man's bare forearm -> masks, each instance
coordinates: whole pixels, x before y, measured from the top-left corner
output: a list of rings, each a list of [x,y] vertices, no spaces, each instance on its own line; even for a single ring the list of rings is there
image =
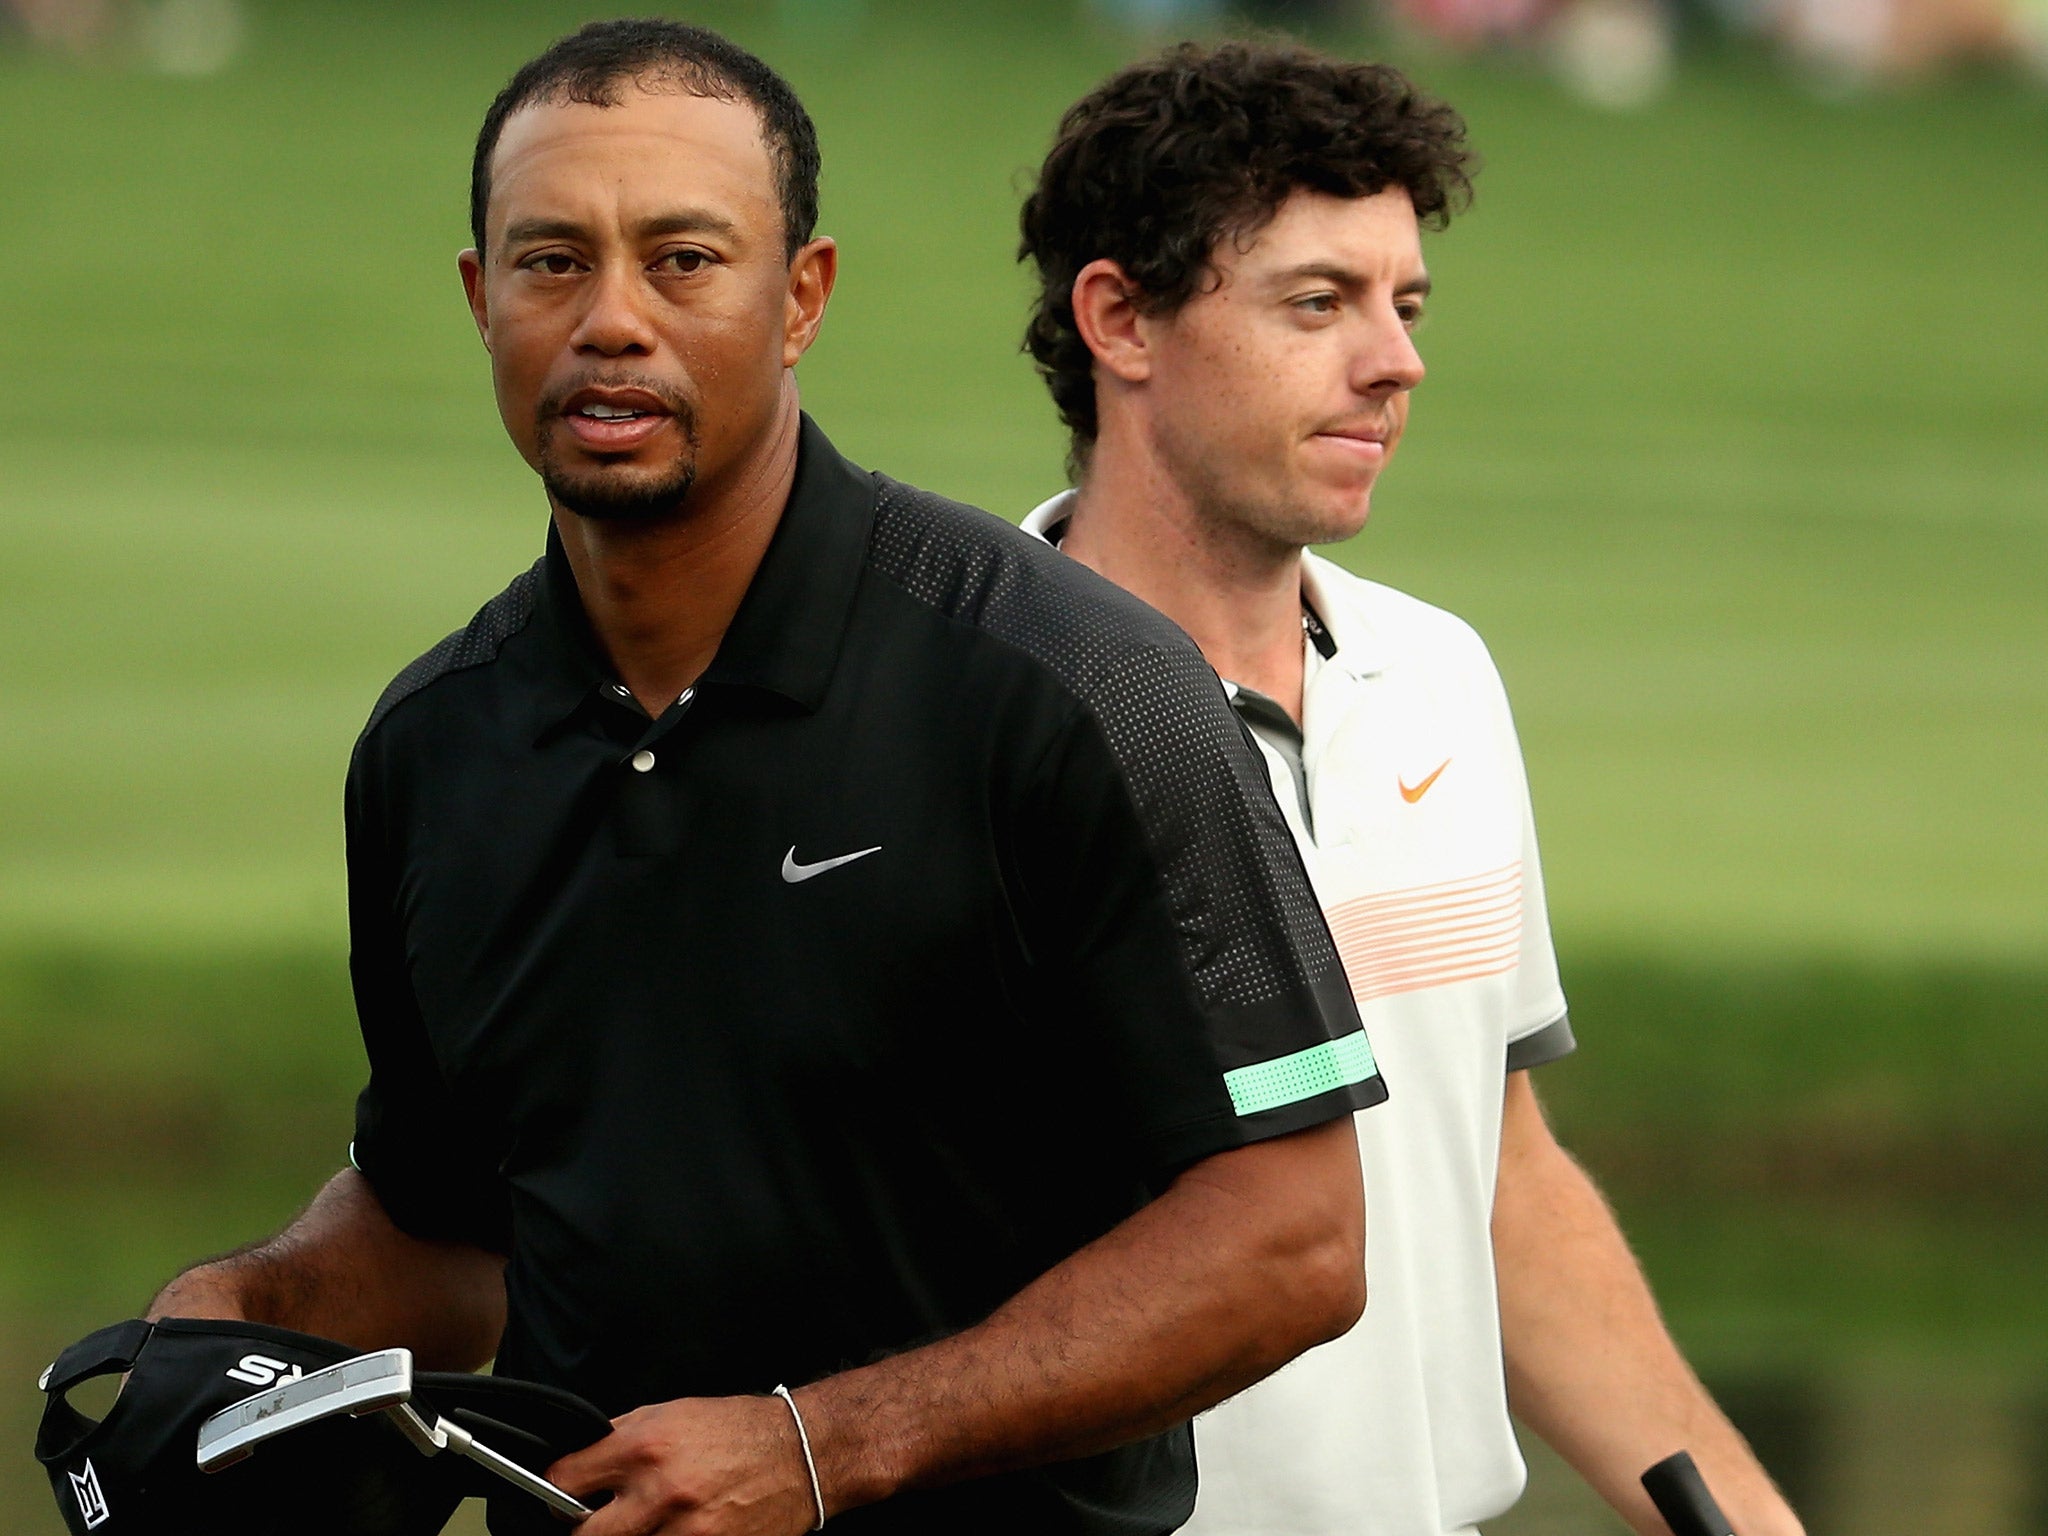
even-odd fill
[[[465,1244],[423,1241],[394,1226],[367,1181],[351,1168],[334,1176],[289,1228],[264,1242],[189,1270],[164,1287],[147,1315],[228,1318],[265,1323],[327,1337],[365,1350],[402,1346],[412,1349],[423,1368],[472,1370],[494,1354],[505,1317],[502,1257]]]
[[[1364,1305],[1363,1202],[1354,1134],[1348,1118],[1211,1159],[1189,1170],[1159,1199],[1045,1275],[979,1325],[943,1341],[806,1387],[799,1392],[829,1507],[835,1510],[909,1489],[1092,1454],[1169,1427],[1262,1378],[1300,1352],[1349,1328]]]
[[[1588,1176],[1553,1140],[1524,1071],[1509,1077],[1493,1232],[1510,1399],[1517,1415],[1562,1455],[1641,1536],[1667,1536],[1666,1528],[1639,1484],[1640,1472],[1677,1449],[1690,1450],[1739,1536],[1799,1536],[1801,1524],[1743,1439],[1714,1403],[1671,1339],[1644,1277],[1609,1209]]]

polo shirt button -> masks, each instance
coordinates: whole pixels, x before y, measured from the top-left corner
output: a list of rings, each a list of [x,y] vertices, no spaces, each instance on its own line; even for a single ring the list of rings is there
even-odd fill
[[[631,767],[637,772],[644,773],[649,771],[655,766],[656,758],[652,751],[643,749],[634,753],[630,760]]]

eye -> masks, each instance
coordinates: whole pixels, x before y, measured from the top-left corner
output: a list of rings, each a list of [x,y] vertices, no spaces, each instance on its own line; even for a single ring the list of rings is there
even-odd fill
[[[1424,304],[1418,300],[1408,300],[1396,304],[1396,311],[1404,326],[1411,331],[1417,329],[1422,323],[1425,316]]]
[[[666,274],[688,276],[703,270],[714,263],[714,257],[709,253],[699,248],[684,248],[663,253],[652,263],[656,269]]]
[[[1293,307],[1302,312],[1314,315],[1330,315],[1336,313],[1340,302],[1337,294],[1330,292],[1320,292],[1304,296],[1293,301]]]
[[[581,264],[576,257],[566,252],[552,251],[538,253],[523,259],[520,264],[521,268],[550,276],[567,276],[577,271]]]

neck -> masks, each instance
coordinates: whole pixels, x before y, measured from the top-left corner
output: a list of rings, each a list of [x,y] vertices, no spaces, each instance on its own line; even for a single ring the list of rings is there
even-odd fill
[[[1149,456],[1118,451],[1124,445],[1101,442],[1076,499],[1062,549],[1167,615],[1190,635],[1219,675],[1271,697],[1300,721],[1304,676],[1300,548],[1257,539],[1226,518],[1211,516]]]
[[[584,518],[554,506],[553,515],[590,624],[623,683],[651,715],[658,715],[709,666],[769,546],[794,483],[800,422],[794,387],[787,389],[770,427],[736,465],[692,487],[685,509],[673,517],[647,523]]]

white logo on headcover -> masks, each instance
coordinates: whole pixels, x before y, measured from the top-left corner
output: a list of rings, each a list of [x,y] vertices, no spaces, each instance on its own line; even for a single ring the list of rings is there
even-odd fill
[[[88,1458],[82,1473],[66,1472],[78,1502],[85,1527],[90,1530],[104,1523],[109,1517],[109,1510],[94,1467]]]
[[[880,845],[856,852],[808,864],[801,864],[796,861],[794,845],[786,854],[781,867],[782,878],[789,883],[799,883],[867,856],[880,850]]]
[[[243,1357],[236,1367],[230,1368],[225,1374],[230,1378],[258,1388],[267,1387],[278,1381],[292,1381],[300,1379],[304,1375],[302,1367],[257,1354],[251,1354]]]

